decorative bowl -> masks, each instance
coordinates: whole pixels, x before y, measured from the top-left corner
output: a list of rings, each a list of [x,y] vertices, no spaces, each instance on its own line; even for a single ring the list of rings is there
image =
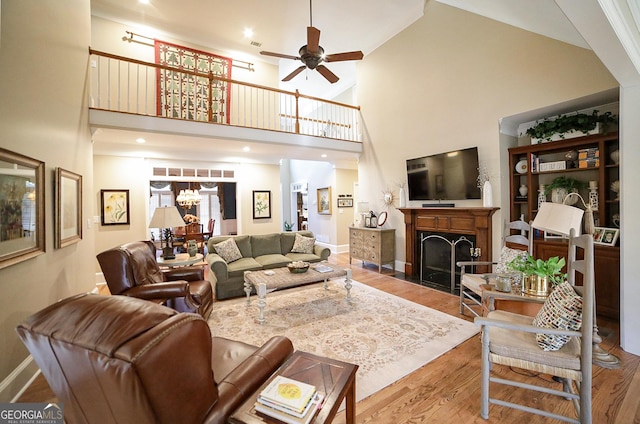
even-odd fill
[[[287,265],[287,267],[291,273],[303,273],[308,271],[310,264],[307,262],[300,261],[296,261],[291,263]]]

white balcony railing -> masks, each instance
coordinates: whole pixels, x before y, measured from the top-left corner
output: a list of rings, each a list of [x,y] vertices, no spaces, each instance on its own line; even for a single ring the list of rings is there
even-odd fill
[[[91,77],[91,108],[134,114],[172,118],[317,136],[359,142],[360,134],[358,123],[359,107],[308,96],[301,94],[219,77],[213,75],[146,62],[97,51],[90,50],[92,68]],[[170,72],[174,80],[169,87],[161,86],[160,76]]]

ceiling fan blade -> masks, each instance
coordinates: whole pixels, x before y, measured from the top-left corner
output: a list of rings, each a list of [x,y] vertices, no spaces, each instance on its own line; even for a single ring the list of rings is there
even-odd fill
[[[296,69],[284,78],[281,80],[284,82],[289,81],[296,76],[305,69],[306,69],[306,66],[302,65],[304,66],[301,66]]]
[[[317,71],[326,78],[329,82],[333,84],[339,80],[339,77],[338,77],[326,67],[323,65],[318,65],[316,68]]]
[[[311,27],[307,27],[307,51],[311,53],[318,53],[320,34],[320,30],[314,27],[310,26]]]
[[[300,60],[300,57],[295,56],[276,53],[265,51],[261,51],[260,54],[270,56],[276,57],[289,59],[296,60]]]
[[[361,51],[353,51],[351,52],[347,52],[327,55],[324,59],[324,61],[329,62],[333,62],[353,60],[361,60],[364,56]]]

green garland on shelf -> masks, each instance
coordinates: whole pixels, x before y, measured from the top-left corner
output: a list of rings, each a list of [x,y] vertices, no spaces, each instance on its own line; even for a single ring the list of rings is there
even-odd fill
[[[607,127],[618,122],[616,116],[609,112],[599,115],[597,110],[593,110],[592,114],[579,113],[570,115],[562,115],[553,119],[547,119],[540,121],[536,121],[536,125],[526,130],[526,134],[533,138],[542,139],[550,141],[552,136],[557,134],[564,139],[564,133],[574,131],[578,131],[586,134],[596,128],[597,123],[602,124],[605,132]]]

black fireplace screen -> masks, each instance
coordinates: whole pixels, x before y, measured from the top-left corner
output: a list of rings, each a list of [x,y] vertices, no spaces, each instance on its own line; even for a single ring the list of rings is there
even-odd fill
[[[459,261],[472,261],[471,249],[475,249],[475,236],[471,235],[466,235],[462,236],[458,234],[424,231],[419,231],[417,235],[420,242],[420,280],[445,289],[449,289],[450,293],[455,293],[456,287],[459,287],[460,281],[460,270],[455,264]]]

